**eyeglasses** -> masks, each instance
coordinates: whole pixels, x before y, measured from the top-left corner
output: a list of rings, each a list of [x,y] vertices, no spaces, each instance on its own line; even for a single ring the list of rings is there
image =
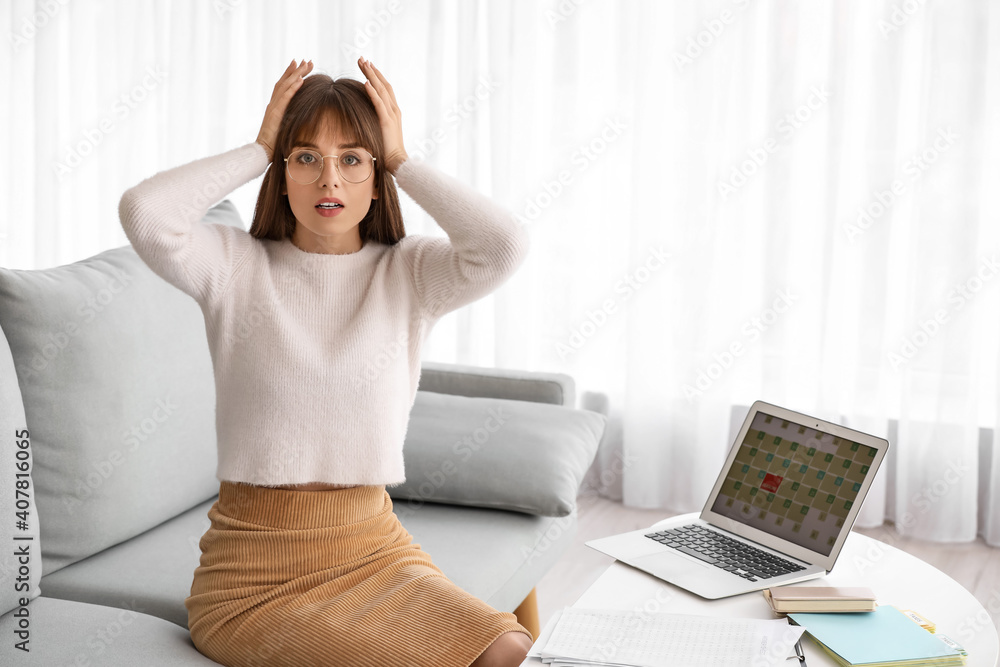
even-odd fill
[[[344,152],[339,156],[334,155],[324,156],[313,150],[304,149],[295,151],[285,160],[288,176],[299,184],[311,184],[319,178],[323,171],[325,158],[333,158],[338,172],[345,181],[352,183],[361,183],[368,179],[373,172],[374,163],[376,159],[369,153],[362,149],[350,149]]]

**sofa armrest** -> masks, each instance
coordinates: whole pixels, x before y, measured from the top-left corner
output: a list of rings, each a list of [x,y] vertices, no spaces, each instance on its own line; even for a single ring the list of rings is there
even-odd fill
[[[575,382],[568,374],[495,368],[426,361],[422,363],[418,390],[443,394],[508,399],[575,407]]]

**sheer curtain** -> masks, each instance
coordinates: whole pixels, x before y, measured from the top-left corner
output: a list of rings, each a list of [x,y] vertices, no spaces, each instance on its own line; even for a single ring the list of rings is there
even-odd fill
[[[640,507],[699,510],[748,404],[760,398],[888,437],[894,447],[858,519],[863,526],[894,520],[902,533],[939,541],[1000,540],[1000,446],[996,445],[1000,325],[1000,211],[995,186],[1000,180],[1000,9],[988,0],[863,2],[530,0],[323,2],[15,2],[0,17],[11,47],[0,52],[6,87],[0,185],[0,263],[18,269],[64,264],[127,243],[116,218],[123,190],[155,172],[253,141],[276,78],[292,58],[313,58],[317,72],[362,79],[354,60],[363,53],[385,72],[401,105],[407,150],[506,204],[529,227],[533,248],[523,268],[495,293],[440,320],[427,341],[424,359],[569,373],[586,407],[610,406],[610,428],[587,481],[588,489]],[[443,235],[443,230],[402,194],[408,233]],[[249,226],[259,179],[231,194]]]

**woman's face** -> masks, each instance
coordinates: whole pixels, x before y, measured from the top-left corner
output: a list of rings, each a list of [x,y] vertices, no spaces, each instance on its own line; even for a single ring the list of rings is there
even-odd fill
[[[296,219],[296,227],[292,240],[297,247],[308,252],[342,254],[355,252],[361,249],[362,244],[358,225],[368,212],[373,200],[377,198],[374,185],[376,177],[374,171],[364,182],[354,183],[344,180],[336,168],[334,158],[324,157],[322,174],[313,183],[303,184],[291,179],[286,167],[285,180],[289,205]],[[341,155],[351,142],[338,133],[324,128],[321,134],[309,140],[294,144],[289,153],[290,165],[294,151],[301,149],[312,149],[324,156]],[[326,198],[335,198],[342,204],[342,208],[327,210],[316,208],[320,201]]]

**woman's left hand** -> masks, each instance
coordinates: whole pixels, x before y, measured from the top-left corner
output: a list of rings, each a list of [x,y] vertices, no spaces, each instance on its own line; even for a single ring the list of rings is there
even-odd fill
[[[397,104],[392,87],[381,73],[367,60],[360,57],[357,63],[368,80],[364,85],[378,114],[383,137],[386,166],[389,172],[395,174],[396,168],[408,158],[403,143],[401,117],[401,113]]]

